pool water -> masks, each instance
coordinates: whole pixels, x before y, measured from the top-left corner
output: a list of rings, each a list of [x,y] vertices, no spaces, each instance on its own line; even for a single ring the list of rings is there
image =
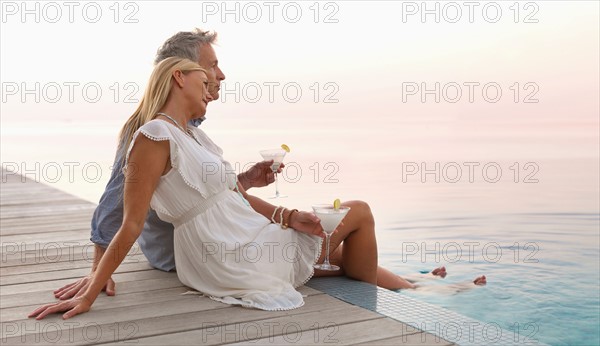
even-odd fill
[[[391,268],[400,275],[404,275],[432,269],[440,265],[446,265],[448,276],[444,279],[427,282],[422,285],[434,286],[473,280],[477,275],[486,274],[488,281],[486,286],[455,294],[444,292],[403,290],[403,294],[444,307],[480,321],[495,324],[510,332],[518,332],[522,342],[535,340],[552,345],[600,345],[599,328],[599,292],[598,243],[599,215],[583,213],[529,213],[525,214],[504,214],[406,220],[399,221],[380,232],[387,244],[380,253],[380,263]]]

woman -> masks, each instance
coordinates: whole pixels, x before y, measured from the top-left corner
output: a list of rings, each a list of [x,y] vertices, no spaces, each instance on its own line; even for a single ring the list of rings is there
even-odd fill
[[[65,301],[40,307],[30,315],[41,319],[50,313],[65,311],[64,319],[88,311],[108,279],[122,261],[141,232],[148,208],[152,206],[161,218],[175,225],[175,254],[178,278],[185,284],[221,302],[268,310],[285,310],[303,306],[303,298],[294,288],[304,284],[314,273],[313,264],[322,261],[320,220],[312,213],[277,207],[246,193],[237,181],[231,165],[223,159],[221,149],[199,129],[185,127],[189,120],[202,117],[211,98],[207,87],[208,81],[204,71],[196,62],[174,56],[159,63],[153,72],[142,102],[123,128],[120,140],[131,144],[126,157],[123,223],[99,264],[90,285],[82,295]],[[333,260],[343,267],[343,271],[326,274],[335,275],[345,274],[350,277],[389,288],[402,288],[413,286],[396,275],[377,266],[377,248],[374,231],[374,220],[367,204],[357,201],[344,203],[352,208],[332,238],[334,251]]]
[[[31,314],[41,318],[51,312],[68,310],[64,318],[88,311],[108,278],[116,269],[140,234],[148,208],[151,204],[161,218],[175,224],[175,250],[178,276],[183,283],[223,302],[269,310],[297,308],[303,304],[302,296],[293,288],[305,283],[313,274],[312,265],[319,259],[321,231],[318,218],[311,213],[291,211],[283,208],[276,208],[261,200],[248,195],[238,185],[231,165],[221,157],[222,152],[201,130],[184,128],[189,120],[202,117],[211,98],[207,88],[207,77],[199,65],[187,59],[169,58],[158,64],[153,73],[141,104],[123,128],[120,139],[132,143],[126,157],[126,177],[124,191],[124,216],[123,223],[99,264],[91,284],[82,296],[41,308]],[[281,248],[291,244],[294,254],[284,259]],[[258,251],[264,252],[270,246],[281,246],[270,254],[255,256]],[[241,244],[254,246],[245,248],[243,252],[231,255]],[[286,231],[281,228],[284,223],[292,227]],[[216,175],[214,168],[221,170]]]

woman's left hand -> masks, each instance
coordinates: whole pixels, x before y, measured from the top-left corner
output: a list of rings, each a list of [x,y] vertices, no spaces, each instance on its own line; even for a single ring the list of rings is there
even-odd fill
[[[318,236],[325,238],[325,234],[320,223],[320,220],[314,213],[302,211],[297,212],[299,213],[294,213],[290,222],[290,227],[300,232]]]

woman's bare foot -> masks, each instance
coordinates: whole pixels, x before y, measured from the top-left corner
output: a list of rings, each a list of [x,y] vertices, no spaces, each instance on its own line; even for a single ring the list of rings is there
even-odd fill
[[[473,282],[475,285],[482,286],[487,284],[485,275],[483,275],[476,278]]]
[[[435,276],[440,276],[441,278],[445,278],[447,274],[446,269],[443,265],[442,267],[437,268],[432,271],[431,274]]]

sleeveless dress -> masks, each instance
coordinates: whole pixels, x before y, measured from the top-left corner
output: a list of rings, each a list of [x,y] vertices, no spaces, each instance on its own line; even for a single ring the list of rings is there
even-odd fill
[[[171,170],[161,178],[151,200],[151,206],[161,219],[174,225],[174,246],[177,275],[182,283],[220,302],[267,310],[285,310],[297,308],[304,304],[302,295],[294,289],[305,284],[314,274],[313,265],[319,257],[321,249],[321,238],[296,231],[291,228],[285,230],[254,210],[239,192],[233,190],[237,183],[237,175],[230,163],[223,159],[221,149],[200,129],[192,128],[193,133],[200,144],[173,124],[156,119],[142,126],[135,134],[127,152],[127,160],[140,133],[153,141],[169,141]]]

